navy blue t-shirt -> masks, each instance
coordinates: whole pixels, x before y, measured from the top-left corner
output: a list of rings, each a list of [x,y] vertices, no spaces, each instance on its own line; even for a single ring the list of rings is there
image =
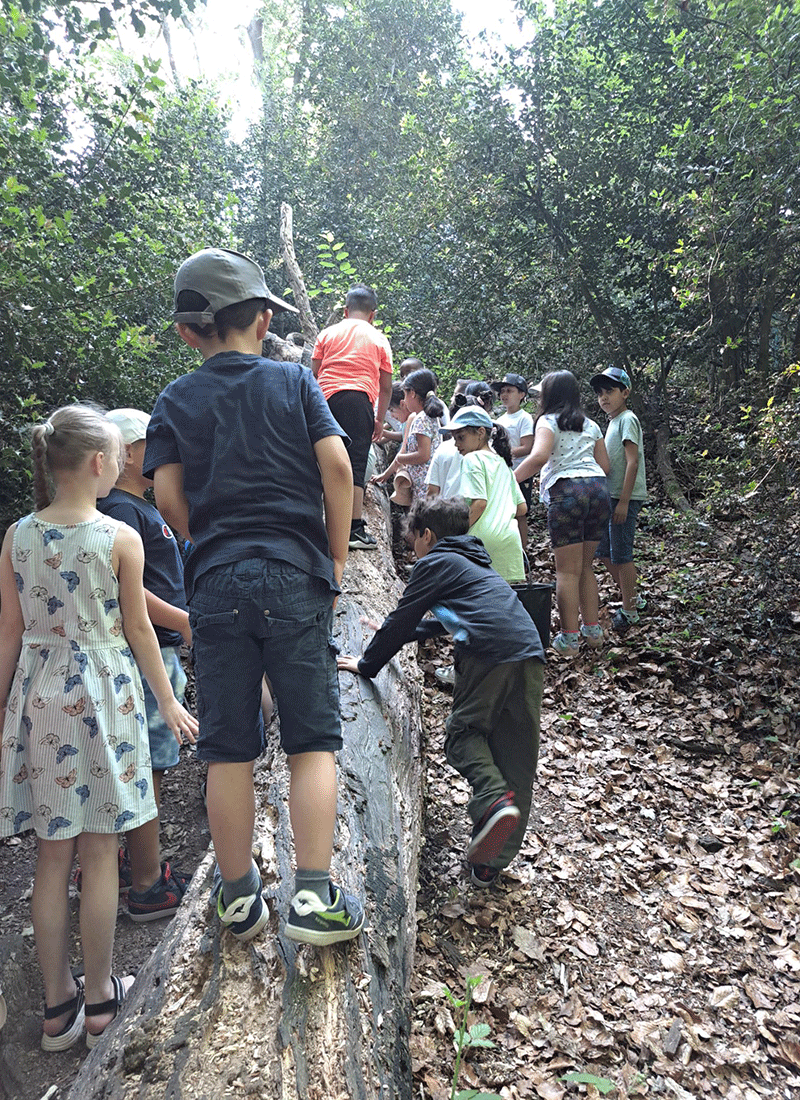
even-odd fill
[[[143,582],[145,588],[164,601],[183,610],[187,609],[183,578],[183,565],[179,547],[172,532],[155,506],[146,500],[117,488],[113,488],[107,496],[97,501],[98,510],[104,514],[126,523],[140,534],[144,547],[145,564]],[[179,646],[183,640],[181,634],[153,623],[159,646]]]
[[[237,352],[225,352],[209,358],[193,372],[176,379],[159,395],[149,424],[143,470],[148,478],[162,465],[181,463],[193,548],[185,564],[185,585],[190,599],[197,578],[215,566],[258,557],[288,561],[309,574],[321,577],[337,592],[322,506],[323,484],[313,448],[318,441],[336,435],[350,441],[333,417],[313,373],[299,364],[279,362]]]

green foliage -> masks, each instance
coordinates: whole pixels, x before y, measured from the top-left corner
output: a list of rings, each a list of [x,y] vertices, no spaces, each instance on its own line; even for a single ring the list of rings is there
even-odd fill
[[[599,1092],[603,1095],[607,1095],[617,1089],[612,1080],[589,1073],[581,1072],[570,1072],[563,1075],[561,1079],[572,1084],[584,1084],[593,1086]]]
[[[444,992],[449,1002],[459,1014],[453,1041],[456,1053],[452,1083],[450,1100],[502,1100],[497,1094],[480,1092],[476,1090],[457,1090],[458,1080],[464,1054],[467,1050],[477,1048],[491,1048],[495,1045],[488,1037],[491,1028],[486,1024],[469,1024],[468,1019],[473,990],[481,983],[481,977],[468,977],[466,981],[466,992],[464,998],[457,998],[445,985]]]
[[[0,268],[0,352],[6,385],[0,400],[0,446],[5,472],[0,497],[0,517],[5,525],[28,507],[27,424],[59,405],[86,398],[105,404],[151,406],[160,389],[190,362],[169,332],[172,275],[179,262],[208,235],[223,240],[230,235],[231,158],[224,143],[223,122],[211,99],[198,91],[186,89],[177,103],[167,96],[155,62],[123,58],[101,43],[106,33],[87,20],[88,7],[5,6],[0,20],[0,49],[19,83],[0,86]],[[152,18],[174,5],[150,3],[131,6],[131,12]]]

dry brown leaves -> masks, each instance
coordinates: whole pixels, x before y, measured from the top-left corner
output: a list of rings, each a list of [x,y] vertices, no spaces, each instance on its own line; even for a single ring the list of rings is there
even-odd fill
[[[495,891],[478,891],[467,883],[463,852],[467,840],[466,785],[443,760],[441,740],[450,698],[427,676],[426,713],[428,777],[427,838],[421,873],[412,1048],[416,1096],[438,1100],[450,1097],[455,1021],[441,990],[443,983],[461,997],[469,975],[483,975],[469,1021],[489,1023],[495,1049],[469,1052],[459,1085],[517,1098],[601,1095],[593,1085],[565,1083],[566,1072],[589,1072],[614,1084],[613,1097],[661,1096],[750,1100],[797,1095],[800,1088],[800,877],[798,873],[797,696],[791,649],[740,630],[750,592],[737,567],[715,559],[711,548],[679,571],[662,564],[682,556],[653,536],[642,540],[650,609],[628,637],[569,665],[552,660],[547,670],[539,779],[526,846]],[[426,673],[449,661],[446,649],[426,648],[420,655]],[[544,580],[552,568],[545,543],[538,554]]]

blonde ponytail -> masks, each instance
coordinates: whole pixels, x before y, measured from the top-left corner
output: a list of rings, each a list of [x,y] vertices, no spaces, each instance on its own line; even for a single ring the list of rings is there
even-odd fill
[[[31,432],[33,476],[36,510],[42,510],[52,501],[51,481],[57,472],[77,469],[88,454],[98,451],[110,453],[111,449],[119,446],[118,434],[113,425],[106,420],[101,410],[88,405],[75,404],[58,409],[44,422],[34,425]]]

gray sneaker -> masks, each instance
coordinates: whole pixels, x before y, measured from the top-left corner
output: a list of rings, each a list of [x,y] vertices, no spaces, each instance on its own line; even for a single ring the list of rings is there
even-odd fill
[[[269,914],[262,897],[260,888],[255,894],[235,899],[232,904],[225,909],[223,902],[221,887],[217,896],[217,911],[222,926],[232,933],[236,938],[244,942],[248,941],[258,934],[267,922]]]
[[[346,894],[338,887],[331,883],[333,901],[326,905],[313,890],[301,890],[292,899],[289,915],[286,922],[286,936],[297,942],[323,946],[355,938],[362,930],[365,917],[363,906],[355,897]]]

